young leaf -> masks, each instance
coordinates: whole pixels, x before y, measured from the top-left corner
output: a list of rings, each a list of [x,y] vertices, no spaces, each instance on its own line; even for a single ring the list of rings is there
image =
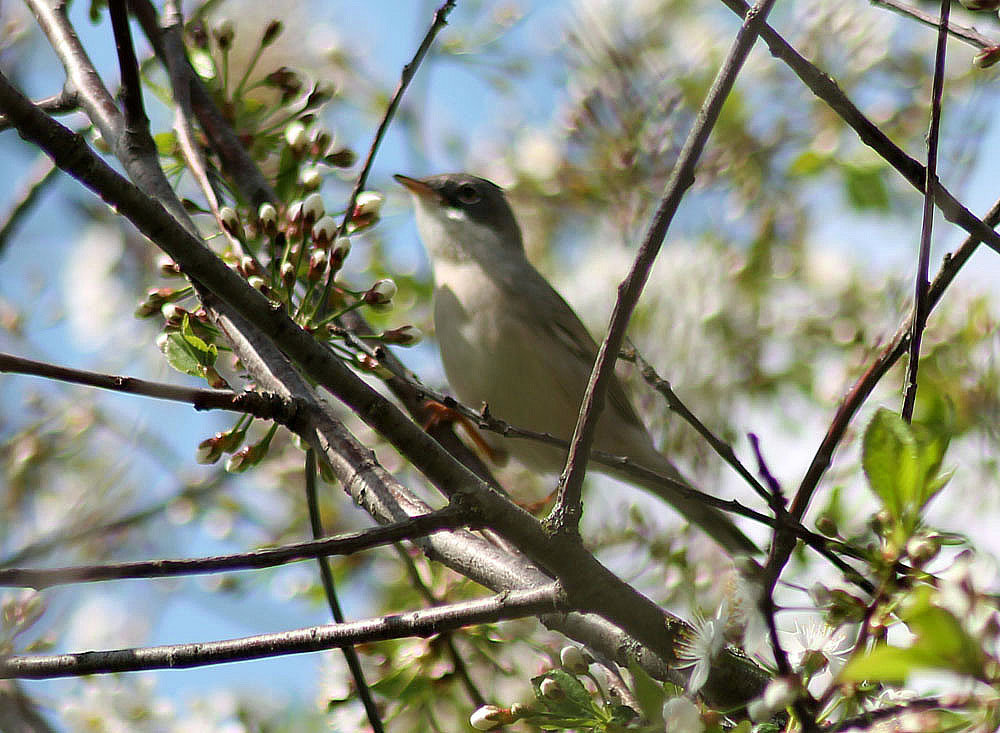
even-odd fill
[[[864,433],[862,453],[862,464],[872,490],[881,498],[885,507],[896,521],[901,520],[907,499],[917,494],[917,485],[921,478],[917,442],[908,425],[895,413],[883,408],[875,414]]]

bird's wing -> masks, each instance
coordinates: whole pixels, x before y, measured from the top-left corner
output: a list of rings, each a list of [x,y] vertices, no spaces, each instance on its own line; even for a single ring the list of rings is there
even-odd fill
[[[508,299],[511,308],[522,310],[521,316],[538,327],[544,339],[554,339],[563,345],[565,349],[574,355],[579,366],[579,373],[575,370],[568,370],[564,377],[574,382],[563,386],[569,394],[582,396],[598,353],[597,345],[575,312],[556,290],[532,267],[528,276],[522,270],[516,284],[510,283],[518,292]],[[617,376],[613,376],[608,389],[609,402],[612,409],[629,424],[645,432],[645,427],[634,408]],[[541,317],[541,313],[552,314],[553,317]]]

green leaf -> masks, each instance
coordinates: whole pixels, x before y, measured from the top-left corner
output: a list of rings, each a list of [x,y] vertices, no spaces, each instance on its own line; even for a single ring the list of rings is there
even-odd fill
[[[214,345],[206,344],[202,339],[195,335],[191,329],[189,318],[185,315],[180,332],[168,332],[160,342],[160,347],[170,365],[178,371],[192,376],[204,377],[206,368],[213,365],[217,357],[217,349]]]
[[[915,670],[933,667],[934,659],[927,656],[924,651],[914,647],[906,648],[887,646],[879,646],[865,654],[854,658],[841,671],[839,679],[843,681],[874,681],[904,683]]]
[[[196,354],[199,361],[203,366],[213,366],[217,358],[217,347],[213,344],[209,344],[195,334],[191,326],[189,316],[185,315],[182,322],[181,330],[181,334],[186,342]]]
[[[846,165],[842,167],[847,198],[850,204],[859,210],[875,210],[884,211],[888,209],[890,203],[887,189],[884,182],[886,171],[882,165]]]
[[[882,407],[875,415],[864,433],[862,452],[862,464],[871,488],[882,500],[885,507],[897,522],[902,518],[905,504],[908,498],[916,495],[920,472],[917,443],[908,425],[896,413]]]
[[[789,166],[788,173],[793,176],[804,177],[815,175],[824,169],[830,163],[830,156],[817,153],[813,151],[807,150],[800,154]]]
[[[633,680],[633,689],[643,715],[655,728],[663,725],[663,706],[667,697],[662,685],[655,680],[639,665],[633,659],[629,658],[628,663],[628,668]]]
[[[593,703],[592,696],[576,677],[561,669],[554,669],[545,674],[531,679],[537,702],[550,713],[563,717],[577,719],[593,719],[598,712]],[[544,695],[541,690],[542,684],[547,679],[551,679],[556,683],[563,693],[561,697],[555,698]]]
[[[984,660],[980,644],[965,631],[960,622],[952,613],[935,605],[931,600],[936,590],[924,585],[911,594],[905,608],[899,615],[916,637],[910,647],[904,648],[882,645],[852,660],[841,673],[841,679],[853,681],[863,680],[904,683],[916,671],[928,669],[943,670],[984,680]]]

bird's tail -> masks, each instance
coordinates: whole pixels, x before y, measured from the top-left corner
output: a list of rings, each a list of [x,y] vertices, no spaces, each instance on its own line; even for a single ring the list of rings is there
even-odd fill
[[[638,486],[667,502],[689,521],[696,525],[733,556],[746,556],[758,553],[759,549],[733,522],[726,514],[697,497],[688,494],[680,488],[655,476],[641,476],[623,469],[610,472],[626,481]],[[692,485],[668,459],[657,452],[650,451],[643,459],[635,461],[638,465],[651,470],[658,475],[693,489]]]

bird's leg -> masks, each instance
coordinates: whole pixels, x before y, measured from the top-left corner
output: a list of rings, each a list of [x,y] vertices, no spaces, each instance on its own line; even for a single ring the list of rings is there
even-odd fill
[[[505,462],[506,456],[488,443],[479,432],[477,426],[469,419],[453,408],[435,400],[427,400],[423,406],[427,416],[423,424],[424,431],[428,431],[437,426],[450,422],[462,427],[464,431],[473,442],[488,459],[495,464],[501,464]]]

